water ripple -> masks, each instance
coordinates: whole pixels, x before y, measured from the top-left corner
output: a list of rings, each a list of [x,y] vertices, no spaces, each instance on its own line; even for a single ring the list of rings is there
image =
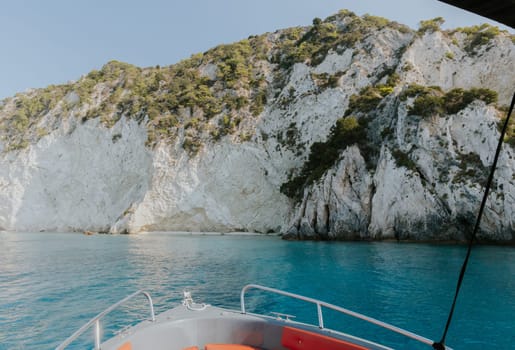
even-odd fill
[[[0,234],[0,350],[23,349],[52,349],[97,313],[138,289],[148,290],[152,294],[157,312],[161,312],[179,301],[184,289],[190,290],[198,301],[235,308],[239,307],[239,289],[247,283],[258,283],[322,299],[384,320],[433,338],[439,337],[448,310],[465,247],[400,244],[299,242],[285,242],[273,237],[193,236],[179,236],[161,233],[138,236],[86,236],[78,234],[36,233]],[[488,343],[490,348],[509,349],[515,340],[512,323],[515,310],[515,252],[512,248],[496,247],[480,247],[474,252],[448,340],[457,349],[484,349]],[[418,345],[334,313],[326,311],[326,325],[367,337],[387,339],[387,344],[398,349],[420,349]],[[267,294],[251,292],[248,299],[248,308],[267,313],[273,311],[297,314],[299,320],[316,321],[314,308],[284,299],[272,299]],[[125,325],[126,320],[149,317],[145,300],[141,297],[105,319],[104,335],[108,336]],[[91,348],[92,333],[88,332],[71,349]]]

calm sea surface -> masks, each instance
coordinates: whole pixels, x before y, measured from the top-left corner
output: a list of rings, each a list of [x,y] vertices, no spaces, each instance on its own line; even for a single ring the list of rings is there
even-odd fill
[[[156,312],[161,312],[181,299],[183,290],[190,290],[196,301],[235,308],[239,307],[239,291],[245,284],[256,283],[310,296],[343,306],[407,329],[433,339],[440,336],[445,322],[465,250],[464,246],[443,246],[419,244],[367,243],[285,242],[276,237],[174,235],[162,233],[128,236],[66,234],[56,233],[0,233],[0,349],[52,349],[92,317],[113,303],[139,289],[148,290],[155,300]],[[478,247],[473,252],[447,343],[457,349],[515,349],[515,249],[511,247]],[[378,340],[398,349],[430,349],[350,319],[326,311],[326,326]],[[297,315],[299,321],[317,321],[314,307],[281,299],[275,301],[266,294],[252,293],[249,303],[257,312],[277,311]],[[148,315],[142,297],[106,319],[103,325],[105,336]],[[71,349],[92,349],[92,332],[88,331]]]

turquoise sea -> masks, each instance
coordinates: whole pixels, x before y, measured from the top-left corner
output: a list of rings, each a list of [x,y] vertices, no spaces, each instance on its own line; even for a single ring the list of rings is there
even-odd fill
[[[131,236],[105,235],[88,236],[69,233],[10,233],[0,232],[0,349],[52,349],[92,317],[113,303],[139,289],[147,290],[153,296],[157,312],[163,311],[181,300],[183,290],[190,290],[196,301],[234,308],[239,308],[239,290],[247,283],[257,283],[324,300],[382,320],[431,338],[439,338],[443,329],[466,247],[457,245],[401,244],[396,243],[286,242],[275,236],[181,235],[158,233]],[[515,249],[511,247],[482,246],[474,249],[448,338],[447,344],[455,349],[514,349],[515,340]],[[397,349],[430,349],[352,319],[326,312],[326,326],[383,342]],[[253,293],[249,303],[255,311],[266,312],[276,311],[297,315],[299,321],[316,321],[314,307],[282,299],[274,300],[266,294]],[[145,300],[141,297],[107,318],[104,323],[104,337],[148,315]],[[88,332],[70,349],[89,349],[93,347],[92,332]]]

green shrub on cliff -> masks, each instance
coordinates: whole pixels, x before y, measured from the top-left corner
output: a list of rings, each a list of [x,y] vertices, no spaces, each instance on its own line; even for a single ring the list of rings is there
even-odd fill
[[[431,87],[427,87],[416,84],[412,84],[407,87],[400,93],[399,98],[401,101],[405,101],[408,97],[415,97],[421,94],[425,94],[430,92],[432,89]]]
[[[427,32],[431,33],[434,32],[439,31],[441,26],[445,21],[442,17],[438,17],[428,20],[424,20],[420,21],[419,26],[418,32],[419,34],[423,34]]]
[[[429,117],[437,115],[441,115],[445,112],[443,99],[441,95],[428,93],[428,94],[421,95],[416,98],[412,106],[409,111],[411,115],[416,115],[424,117]]]
[[[352,95],[349,100],[349,105],[347,113],[357,112],[361,112],[366,113],[376,108],[381,101],[383,96],[377,87],[369,86],[362,89],[359,94]]]
[[[323,89],[330,88],[334,88],[338,87],[338,82],[339,78],[343,75],[343,72],[338,72],[336,73],[331,75],[327,73],[315,74],[317,73],[311,73],[311,77],[316,85],[320,88]]]
[[[252,53],[252,49],[248,40],[241,40],[243,41],[228,45],[222,45],[209,52],[208,55],[213,55],[212,59],[218,61],[218,79],[222,80],[228,88],[233,88],[238,83],[249,84],[252,71],[252,67],[249,63],[249,59]]]
[[[442,89],[438,87],[426,87],[418,85],[410,85],[398,96],[402,102],[409,97],[415,97],[413,105],[408,112],[413,115],[418,115],[423,117],[427,117],[445,114],[455,114],[462,110],[475,100],[480,100],[488,104],[496,103],[498,96],[497,92],[484,88],[472,88],[468,90],[457,88],[444,93]]]
[[[286,182],[281,185],[281,192],[293,199],[299,200],[301,198],[303,189],[322,177],[325,172],[339,159],[342,150],[351,145],[358,144],[362,144],[366,142],[367,136],[366,132],[367,124],[366,120],[363,118],[359,120],[354,116],[350,116],[339,119],[332,128],[326,142],[316,142],[312,144],[309,157],[297,176],[293,176]]]
[[[265,89],[259,89],[255,94],[250,107],[250,111],[254,116],[258,116],[263,110],[267,102],[267,94]]]
[[[410,170],[415,171],[416,169],[416,164],[409,156],[409,154],[399,149],[393,149],[391,153],[394,159],[397,166],[400,167],[404,167]]]
[[[483,24],[469,27],[465,27],[457,28],[454,32],[459,32],[463,33],[467,35],[465,42],[466,45],[465,48],[467,52],[472,53],[476,51],[480,47],[487,44],[494,38],[502,32],[498,27],[494,26],[485,23]]]
[[[382,99],[393,92],[400,79],[397,73],[393,73],[389,75],[385,84],[370,85],[362,89],[359,94],[350,95],[349,104],[346,114],[347,115],[358,112],[367,113],[372,111],[377,108]]]
[[[473,88],[469,90],[465,90],[460,88],[456,88],[446,93],[443,98],[443,103],[445,107],[447,114],[454,114],[458,112],[464,108],[476,99],[484,101],[487,104],[496,103],[497,101],[498,95],[495,91],[483,88]]]

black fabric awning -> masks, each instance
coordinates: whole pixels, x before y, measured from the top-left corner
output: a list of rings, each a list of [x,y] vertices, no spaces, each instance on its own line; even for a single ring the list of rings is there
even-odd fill
[[[515,0],[438,0],[440,1],[463,9],[504,24],[512,28],[515,28]]]

